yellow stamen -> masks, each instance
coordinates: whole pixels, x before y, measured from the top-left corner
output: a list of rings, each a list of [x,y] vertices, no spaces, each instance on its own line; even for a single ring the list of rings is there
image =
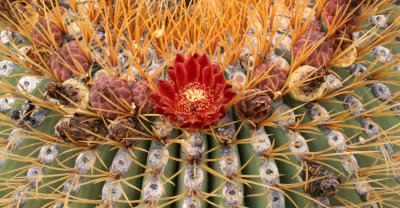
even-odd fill
[[[201,84],[197,82],[194,82],[187,84],[183,89],[179,91],[178,95],[177,95],[179,99],[178,104],[181,109],[187,112],[199,112],[209,108],[211,101],[211,94],[208,88],[202,84]]]
[[[191,101],[189,102],[194,102],[202,100],[206,98],[205,95],[205,94],[204,90],[198,89],[189,89],[183,93],[185,94],[187,100]]]

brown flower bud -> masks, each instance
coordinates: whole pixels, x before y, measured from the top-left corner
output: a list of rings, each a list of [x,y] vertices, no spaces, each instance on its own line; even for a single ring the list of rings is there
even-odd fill
[[[95,111],[97,111],[98,115],[111,119],[124,115],[124,113],[129,113],[131,108],[132,98],[132,93],[127,83],[120,79],[114,76],[105,75],[98,76],[90,90],[89,97],[90,102]]]
[[[51,45],[53,39],[58,44],[61,40],[63,36],[61,29],[55,23],[50,20],[45,19],[41,18],[34,26],[32,32],[33,41],[35,42],[38,47],[47,47]]]
[[[283,68],[279,66],[271,64],[272,63],[264,63],[256,67],[254,71],[256,73],[254,74],[257,78],[258,79],[262,79],[257,86],[259,89],[264,90],[268,90],[273,93],[274,93],[281,90],[285,83],[287,78],[287,71]]]
[[[150,88],[145,81],[139,81],[134,84],[133,85],[131,89],[132,89],[133,102],[139,110],[140,106],[142,108],[142,112],[148,112],[152,111],[153,107],[153,103],[149,96],[150,96],[151,90]]]
[[[332,41],[328,38],[324,39],[326,35],[322,32],[317,30],[313,30],[305,33],[299,36],[296,41],[293,48],[293,52],[295,57],[299,57],[305,53],[312,52],[306,59],[304,64],[309,65],[315,67],[327,66],[332,58],[334,50],[334,46]],[[315,44],[319,44],[314,50]],[[313,27],[314,29],[317,27]]]
[[[244,92],[241,96],[241,98],[236,105],[236,107],[238,114],[242,117],[251,121],[255,123],[261,122],[262,121],[269,117],[272,111],[272,101],[271,99],[266,92],[262,92],[261,90],[257,89],[252,89]]]
[[[55,75],[58,80],[64,81],[70,78],[73,74],[80,75],[85,75],[89,67],[89,62],[84,53],[80,48],[77,41],[73,41],[66,44],[62,48],[57,49],[56,53],[52,56],[51,63],[51,68]]]

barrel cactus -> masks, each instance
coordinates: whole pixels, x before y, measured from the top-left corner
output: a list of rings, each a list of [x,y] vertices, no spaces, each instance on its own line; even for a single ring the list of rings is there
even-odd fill
[[[138,1],[116,0],[22,0],[14,1],[0,0],[0,207],[44,207],[63,208],[108,207],[235,207],[400,207],[400,152],[400,99],[398,91],[400,87],[400,7],[392,0],[370,1],[362,0],[292,1],[236,0],[225,1],[211,0],[182,1],[178,0]]]

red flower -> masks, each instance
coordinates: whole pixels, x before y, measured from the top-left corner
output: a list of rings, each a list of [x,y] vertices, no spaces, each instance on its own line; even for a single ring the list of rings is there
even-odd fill
[[[196,54],[192,56],[186,61],[182,55],[178,54],[175,60],[173,67],[169,68],[168,73],[171,80],[160,80],[155,91],[150,95],[153,100],[155,112],[165,116],[172,122],[182,128],[193,129],[201,129],[205,128],[209,125],[217,122],[223,118],[226,114],[225,104],[231,101],[235,94],[232,90],[232,86],[227,82],[222,72],[219,72],[219,66],[215,64],[211,64],[206,55],[200,56]]]

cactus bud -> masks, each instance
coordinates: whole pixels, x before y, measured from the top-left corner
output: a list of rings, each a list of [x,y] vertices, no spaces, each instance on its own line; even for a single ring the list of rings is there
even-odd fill
[[[305,61],[305,64],[315,67],[327,66],[332,58],[334,50],[332,41],[329,39],[324,37],[325,35],[324,33],[316,30],[312,30],[299,36],[296,41],[293,47],[293,51],[294,57],[298,57],[302,56],[306,52],[311,52]],[[315,44],[319,45],[314,49]],[[316,28],[315,26],[311,28]],[[312,49],[315,50],[310,51]]]
[[[261,90],[257,89],[252,89],[244,92],[241,96],[241,98],[236,105],[236,107],[238,114],[242,117],[251,121],[255,123],[261,122],[262,121],[269,117],[272,111],[272,101],[271,99],[266,92],[262,92]]]
[[[80,48],[77,41],[72,41],[62,46],[61,48],[57,49],[56,53],[52,56],[51,61],[51,68],[56,78],[62,81],[64,81],[72,77],[72,75],[79,75],[84,76],[89,68],[89,61],[86,57],[84,52]]]
[[[113,76],[103,74],[98,76],[90,90],[89,98],[91,105],[97,113],[98,115],[106,118],[113,119],[128,112],[130,112],[132,100],[132,93],[127,83],[114,76]]]
[[[32,36],[33,40],[37,45],[39,47],[44,47],[49,46],[52,44],[52,40],[53,38],[56,43],[59,43],[62,39],[63,35],[61,29],[52,21],[44,19],[40,19],[34,26],[34,27],[32,31]]]
[[[141,107],[142,108],[142,112],[151,112],[153,108],[153,103],[149,96],[151,92],[151,90],[150,88],[145,81],[137,81],[131,88],[132,90],[133,102],[136,106],[137,108]]]
[[[285,83],[287,78],[287,71],[283,68],[279,66],[270,64],[271,63],[265,63],[255,68],[255,76],[261,80],[257,86],[259,89],[264,90],[268,90],[273,93],[274,93],[281,90]]]

